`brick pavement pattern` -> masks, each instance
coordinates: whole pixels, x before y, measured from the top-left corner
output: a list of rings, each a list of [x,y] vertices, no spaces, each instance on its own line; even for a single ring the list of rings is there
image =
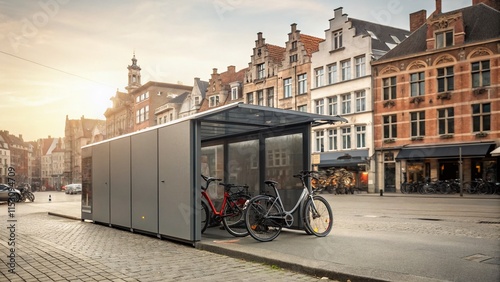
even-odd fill
[[[195,281],[233,280],[238,281],[317,281],[321,279],[269,266],[228,257],[193,248],[189,246],[117,229],[86,222],[48,215],[46,212],[20,216],[16,224],[15,238],[16,246],[16,273],[9,273],[7,267],[9,251],[8,241],[7,216],[0,215],[0,219],[4,227],[0,229],[0,281],[172,281],[176,280]]]

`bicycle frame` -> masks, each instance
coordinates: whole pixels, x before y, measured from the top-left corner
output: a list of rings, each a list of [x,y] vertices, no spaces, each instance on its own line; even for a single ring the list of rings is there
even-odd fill
[[[225,191],[224,190],[224,194],[221,207],[220,210],[217,210],[213,202],[210,197],[206,191],[207,190],[202,190],[202,195],[205,200],[208,204],[211,210],[213,215],[221,217],[223,213],[227,203],[228,198],[230,197],[229,192]]]
[[[269,216],[269,210],[266,215],[271,219],[284,219],[287,228],[293,224],[294,220],[293,214],[305,200],[309,197],[312,201],[313,193],[310,188],[307,187],[305,183],[304,178],[301,179],[303,185],[303,189],[301,194],[295,205],[291,210],[287,211],[284,206],[280,195],[276,186],[276,182],[265,182],[274,189],[276,196],[274,199],[273,204],[278,203],[283,213],[278,216]],[[314,201],[311,202],[315,210],[316,206],[314,205]]]

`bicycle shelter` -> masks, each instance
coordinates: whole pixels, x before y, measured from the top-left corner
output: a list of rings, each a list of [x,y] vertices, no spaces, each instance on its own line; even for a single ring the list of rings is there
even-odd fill
[[[344,118],[337,116],[328,116],[239,103],[235,103],[152,127],[82,147],[82,192],[81,219],[111,226],[192,244],[201,239],[200,214],[201,202],[200,198],[201,174],[222,178],[226,182],[249,185],[251,194],[259,194],[264,187],[263,180],[274,179],[281,184],[280,194],[286,203],[295,203],[301,190],[300,181],[291,176],[299,171],[311,169],[311,127],[325,123],[348,122]],[[216,186],[211,193],[216,197],[218,192]]]

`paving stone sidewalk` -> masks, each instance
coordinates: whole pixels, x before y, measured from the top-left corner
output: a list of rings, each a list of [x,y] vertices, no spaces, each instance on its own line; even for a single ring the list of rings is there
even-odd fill
[[[0,220],[4,227],[0,228],[0,281],[179,281],[229,281],[317,281],[321,279],[269,266],[228,257],[193,248],[189,246],[117,229],[77,220],[48,215],[47,213],[34,213],[20,216],[16,222],[15,239],[15,251],[16,273],[9,273],[7,265],[10,253],[7,239],[10,234],[7,228],[7,216],[0,215]]]

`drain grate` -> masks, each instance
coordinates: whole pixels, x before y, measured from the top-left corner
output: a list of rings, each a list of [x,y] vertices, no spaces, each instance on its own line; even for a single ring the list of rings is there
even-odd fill
[[[500,224],[500,222],[488,221],[479,221],[480,224]]]

